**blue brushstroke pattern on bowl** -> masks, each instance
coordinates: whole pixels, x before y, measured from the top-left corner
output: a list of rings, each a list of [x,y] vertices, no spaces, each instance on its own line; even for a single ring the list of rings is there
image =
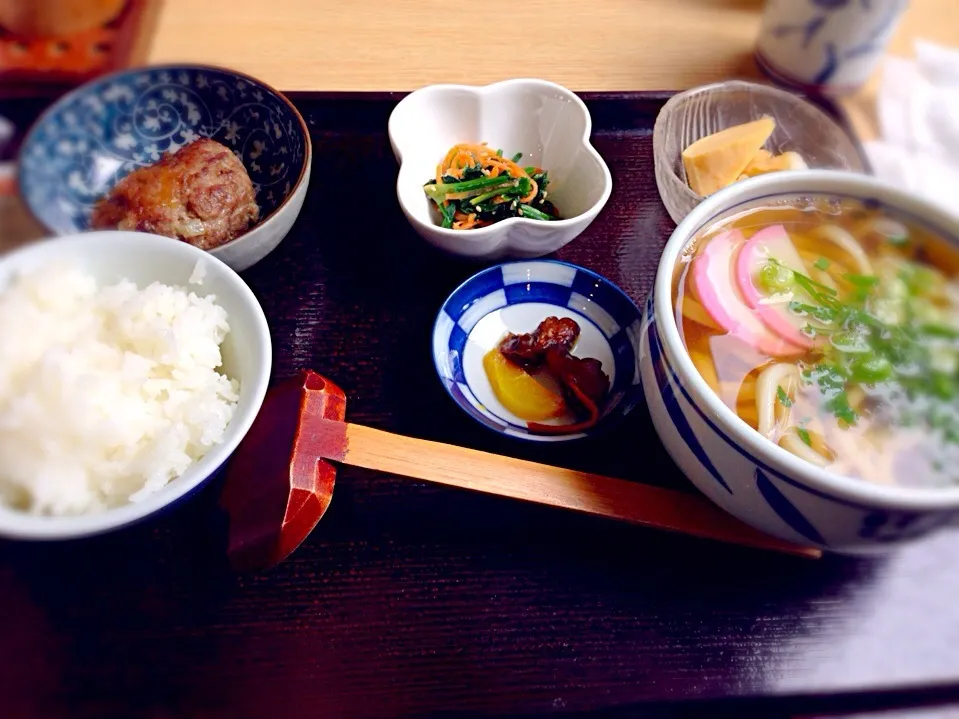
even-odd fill
[[[278,93],[254,79],[225,69],[199,66],[164,66],[131,70],[99,78],[67,94],[43,114],[28,134],[20,153],[19,185],[28,208],[45,226],[59,235],[88,229],[93,205],[132,170],[155,163],[160,157],[204,136],[230,147],[250,174],[260,211],[260,225],[284,204],[305,174],[310,143],[304,122],[289,102]]]
[[[640,310],[622,290],[601,276],[587,269],[556,260],[530,260],[507,263],[483,270],[466,281],[451,294],[438,314],[433,331],[433,358],[439,377],[450,396],[471,418],[495,432],[522,439],[536,441],[561,441],[581,438],[602,430],[629,412],[641,397],[639,355],[642,319]],[[612,382],[598,425],[585,432],[542,434],[530,431],[523,420],[513,415],[497,401],[482,365],[482,357],[508,332],[530,332],[549,315],[574,318],[581,327],[580,338],[573,351],[574,355],[599,359]]]

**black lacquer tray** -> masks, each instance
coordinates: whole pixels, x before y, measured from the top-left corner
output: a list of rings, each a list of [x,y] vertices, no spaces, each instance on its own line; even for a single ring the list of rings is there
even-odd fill
[[[313,534],[291,559],[262,576],[235,576],[225,568],[213,486],[160,518],[111,535],[67,544],[0,544],[0,715],[7,717],[358,717],[468,713],[507,715],[606,710],[620,716],[788,716],[945,701],[959,697],[959,536],[946,533],[888,558],[803,560],[691,539],[343,467],[331,509]],[[352,421],[399,432],[664,486],[690,488],[662,448],[643,406],[607,436],[572,444],[540,446],[499,437],[474,424],[447,398],[430,362],[430,332],[437,310],[448,293],[480,266],[442,255],[413,234],[398,208],[394,190],[396,166],[386,134],[387,119],[400,94],[291,94],[313,133],[314,161],[310,191],[297,225],[276,252],[244,275],[266,310],[273,336],[276,380],[309,366],[345,388]],[[660,202],[653,175],[652,130],[655,117],[671,93],[585,94],[594,122],[593,142],[613,171],[614,194],[599,219],[557,257],[601,272],[642,303],[673,225]],[[24,126],[43,104],[24,101],[2,109]]]

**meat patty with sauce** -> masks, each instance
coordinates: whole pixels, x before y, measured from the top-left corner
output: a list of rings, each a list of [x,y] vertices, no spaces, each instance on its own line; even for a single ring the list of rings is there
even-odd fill
[[[162,158],[153,165],[137,169],[125,177],[95,207],[90,221],[93,228],[143,231],[179,239],[204,250],[213,249],[237,237],[258,220],[259,213],[251,180],[240,160],[224,145],[206,138],[201,138]]]

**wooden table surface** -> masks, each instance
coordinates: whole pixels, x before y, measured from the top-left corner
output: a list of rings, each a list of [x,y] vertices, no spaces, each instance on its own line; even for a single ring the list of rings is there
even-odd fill
[[[432,0],[164,0],[148,57],[154,63],[187,60],[224,64],[252,74],[282,90],[408,90],[436,82],[486,83],[517,76],[543,77],[577,90],[676,90],[735,76],[758,77],[751,55],[764,0],[527,0],[507,3],[500,11],[474,10],[470,2]],[[916,37],[959,46],[959,3],[955,0],[913,0],[890,46],[890,53],[909,55]],[[844,103],[861,136],[874,134],[874,82]]]

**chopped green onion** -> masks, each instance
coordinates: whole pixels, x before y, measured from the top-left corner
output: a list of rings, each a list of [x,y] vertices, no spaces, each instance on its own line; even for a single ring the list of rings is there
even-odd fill
[[[837,333],[830,338],[831,345],[841,352],[853,354],[861,354],[870,352],[871,348],[866,338],[862,333],[853,331],[845,331]]]
[[[758,277],[759,283],[768,294],[776,294],[788,291],[792,286],[794,282],[793,274],[791,270],[780,263],[773,261],[769,261],[764,264],[760,270]]]
[[[891,377],[893,369],[891,362],[886,358],[880,355],[868,355],[856,359],[851,363],[850,368],[851,376],[854,381],[866,383],[873,383],[885,381]]]
[[[936,286],[941,277],[938,272],[928,267],[914,263],[910,263],[907,267],[900,271],[899,276],[905,281],[910,293],[915,296],[924,296],[928,290]]]
[[[920,327],[920,333],[933,337],[937,337],[949,339],[959,339],[959,329],[947,326],[928,324]]]
[[[791,301],[788,306],[789,310],[796,314],[810,316],[824,323],[832,323],[837,318],[837,311],[830,308],[813,305],[796,301]]]
[[[957,389],[955,377],[939,372],[932,372],[929,377],[930,387],[933,394],[944,400],[951,400],[957,395]]]
[[[824,336],[828,337],[837,332],[837,330],[820,327],[808,323],[803,326],[801,332],[809,338],[815,338],[820,336]]]
[[[830,288],[820,285],[804,275],[798,272],[794,272],[795,281],[813,300],[824,306],[833,306],[837,303],[833,295],[837,293]]]
[[[801,440],[808,446],[812,447],[810,435],[807,429],[799,427],[801,428],[797,428],[797,433]]]
[[[842,391],[837,394],[828,401],[826,406],[839,420],[844,422],[848,425],[853,425],[859,417],[849,404],[846,392]]]
[[[845,273],[842,278],[858,287],[869,288],[873,287],[879,283],[879,278],[872,275],[865,275],[849,273]]]
[[[776,392],[778,401],[785,407],[788,408],[792,406],[793,400],[790,398],[782,387],[783,386],[777,386]]]
[[[829,260],[824,257],[820,257],[814,264],[814,267],[822,271],[827,270],[830,265]]]
[[[835,296],[838,294],[837,290],[816,281],[807,276],[802,273],[795,271],[793,271],[798,281],[800,279],[814,287],[829,296]]]
[[[817,383],[821,392],[827,399],[825,407],[838,419],[849,425],[854,424],[858,417],[849,404],[845,388],[847,378],[841,367],[837,365],[822,362],[802,372],[802,377],[808,381],[813,381]]]
[[[514,154],[512,158],[512,162],[517,163],[518,163],[521,158],[523,157],[523,153],[521,152],[517,152],[519,153]]]

